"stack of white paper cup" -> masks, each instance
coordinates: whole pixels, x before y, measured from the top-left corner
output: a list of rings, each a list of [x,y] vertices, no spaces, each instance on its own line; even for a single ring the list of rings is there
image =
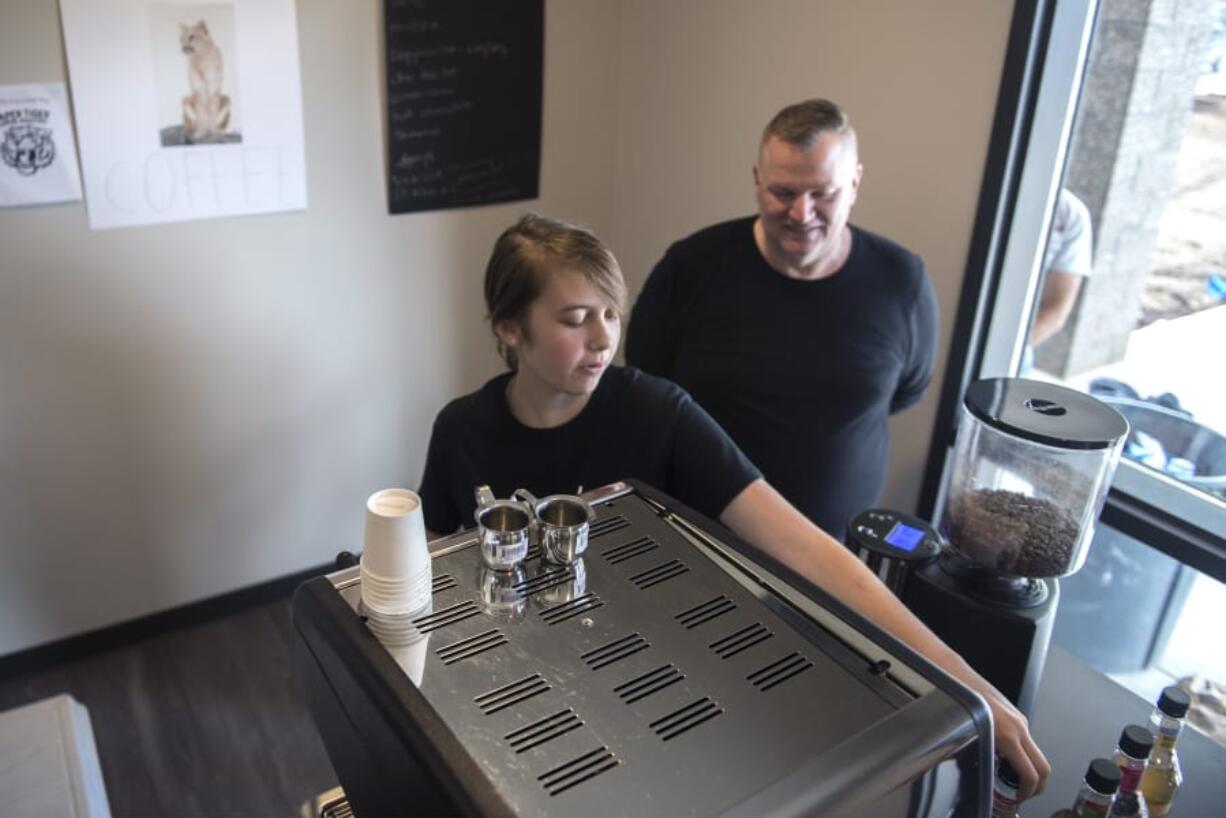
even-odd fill
[[[386,648],[409,646],[429,636],[421,632],[414,623],[416,619],[429,614],[431,609],[428,603],[425,608],[406,614],[387,614],[374,611],[363,605],[362,609],[367,627]]]
[[[428,650],[430,634],[419,636],[405,644],[394,644],[381,640],[395,661],[415,685],[420,686],[423,678],[425,662]]]
[[[360,565],[362,604],[370,612],[395,616],[416,613],[430,604],[432,575],[420,499],[413,491],[395,488],[379,491],[371,495],[367,502],[364,547]]]

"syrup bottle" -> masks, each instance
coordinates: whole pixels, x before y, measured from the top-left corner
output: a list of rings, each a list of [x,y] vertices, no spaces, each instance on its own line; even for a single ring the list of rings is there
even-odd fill
[[[1154,743],[1153,734],[1147,729],[1139,725],[1128,725],[1123,729],[1112,759],[1119,766],[1122,776],[1116,798],[1110,813],[1111,818],[1151,818],[1145,799],[1139,791],[1140,782]]]
[[[1149,812],[1152,818],[1160,818],[1168,813],[1172,801],[1182,781],[1182,773],[1175,745],[1182,730],[1190,702],[1190,696],[1181,687],[1169,686],[1162,691],[1150,721],[1156,740],[1150,755],[1148,765],[1141,779],[1141,791],[1148,804]]]
[[[1122,777],[1120,769],[1113,761],[1103,758],[1096,758],[1090,763],[1080,791],[1071,809],[1062,809],[1053,814],[1050,818],[1104,818],[1109,812]]]
[[[994,783],[991,818],[1018,818],[1019,804],[1018,793],[1019,779],[1015,770],[1007,760],[999,758]]]

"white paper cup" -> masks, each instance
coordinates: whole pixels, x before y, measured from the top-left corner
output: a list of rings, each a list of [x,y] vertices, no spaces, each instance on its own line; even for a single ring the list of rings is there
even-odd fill
[[[432,574],[420,498],[411,490],[394,488],[374,492],[367,501],[363,552],[361,561],[362,599],[372,609],[395,613],[416,610],[429,602]]]
[[[364,565],[361,574],[361,598],[366,607],[380,613],[396,615],[415,612],[429,604],[432,591],[432,573],[428,566],[416,576],[401,580],[390,580],[368,572]]]
[[[393,488],[374,492],[367,501],[363,561],[368,572],[392,580],[415,577],[429,562],[424,523],[420,499],[416,493],[406,489]]]
[[[430,634],[426,634],[403,644],[385,643],[386,648],[396,662],[410,679],[414,685],[420,687],[423,678],[425,663],[427,657]]]

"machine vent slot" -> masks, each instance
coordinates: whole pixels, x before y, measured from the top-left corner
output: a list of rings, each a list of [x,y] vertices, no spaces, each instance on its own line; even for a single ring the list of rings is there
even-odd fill
[[[624,544],[609,549],[601,555],[611,564],[616,564],[652,551],[658,548],[658,543],[648,537],[642,537]]]
[[[541,556],[541,546],[538,544],[534,544],[529,547],[525,554],[524,562],[529,562]]]
[[[650,647],[650,645],[642,635],[636,632],[582,654],[580,658],[593,670],[597,670]]]
[[[706,602],[677,614],[675,618],[687,629],[691,629],[710,621],[736,609],[737,605],[725,596],[720,595]]]
[[[704,697],[652,722],[648,725],[666,742],[692,729],[697,726],[722,714],[724,710],[708,697]]]
[[[470,658],[508,643],[508,638],[495,628],[472,637],[467,638],[438,649],[436,654],[444,664],[449,665]]]
[[[598,520],[592,523],[589,528],[589,540],[609,534],[623,529],[631,525],[630,521],[623,515],[619,515],[612,517]]]
[[[617,766],[621,763],[604,745],[538,776],[538,778],[550,796],[555,796],[575,786]]]
[[[552,626],[589,611],[602,607],[605,603],[595,594],[589,593],[570,601],[542,610],[540,614],[543,621]]]
[[[416,618],[412,622],[419,632],[424,633],[456,623],[480,614],[481,610],[472,600],[453,605],[434,612],[428,615]]]
[[[690,571],[689,567],[677,559],[673,559],[630,577],[630,581],[643,590]]]
[[[572,708],[567,708],[509,733],[504,738],[517,755],[585,725]]]
[[[517,583],[512,586],[522,599],[532,595],[564,583],[571,581],[576,577],[572,566],[548,569],[533,577]]]
[[[722,659],[727,659],[743,651],[772,637],[773,633],[761,623],[755,623],[713,642],[708,646]]]
[[[433,577],[432,584],[432,594],[436,594],[457,587],[457,581],[449,574],[441,574]]]
[[[537,672],[517,681],[479,695],[473,699],[485,715],[491,715],[506,708],[519,703],[551,689],[551,685]]]
[[[628,704],[632,703],[670,686],[686,678],[675,666],[669,663],[618,685],[612,689]]]
[[[755,687],[764,692],[801,673],[814,667],[813,663],[799,653],[794,652],[750,674],[746,677]]]
[[[355,814],[347,799],[342,794],[320,806],[319,818],[355,818]],[[342,792],[339,788],[333,792]],[[326,794],[320,797],[326,797]]]

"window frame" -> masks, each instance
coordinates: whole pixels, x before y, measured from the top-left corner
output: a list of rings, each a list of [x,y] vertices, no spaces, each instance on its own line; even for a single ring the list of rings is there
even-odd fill
[[[1018,369],[1038,285],[1039,266],[1061,177],[1097,14],[1097,0],[1019,0],[1015,4],[976,219],[917,511],[930,520],[941,505],[962,394],[976,378],[1014,375]],[[1226,503],[1131,461],[1121,460],[1104,506],[1101,521],[1218,580],[1226,583]]]

